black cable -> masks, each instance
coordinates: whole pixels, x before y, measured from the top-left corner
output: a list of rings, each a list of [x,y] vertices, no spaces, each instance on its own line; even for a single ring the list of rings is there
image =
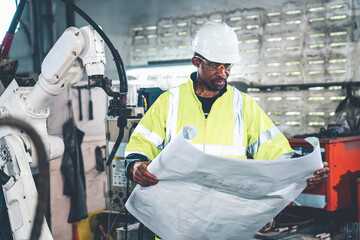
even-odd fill
[[[74,26],[75,24],[75,15],[73,10],[68,6],[66,6],[66,11],[65,9],[66,17],[66,26],[69,27]],[[71,0],[72,3],[74,3],[74,0]]]
[[[126,94],[128,90],[127,78],[124,65],[119,53],[110,40],[97,24],[84,12],[78,7],[75,4],[68,0],[60,0],[69,6],[88,22],[99,34],[103,39],[109,48],[114,58],[114,59],[119,76],[120,84],[120,94]]]
[[[38,194],[38,201],[35,216],[33,223],[33,227],[31,233],[30,240],[38,240],[40,235],[44,216],[46,212],[48,206],[49,180],[49,165],[46,151],[45,150],[44,144],[40,136],[32,126],[25,122],[21,120],[13,118],[0,118],[0,126],[9,126],[15,128],[21,129],[29,136],[35,147],[36,152],[38,160],[39,179],[39,183]]]
[[[107,233],[106,240],[108,240],[110,234],[109,229],[110,231],[110,223],[111,215],[112,205],[114,202],[114,201],[113,199],[110,203],[109,210],[108,220],[107,227]]]
[[[136,122],[132,123],[132,124],[129,130],[129,136],[128,141],[130,141],[130,136],[131,138],[132,133],[137,126],[138,124],[139,123]]]
[[[111,166],[110,165],[105,167],[109,168],[108,169],[108,181],[109,187],[108,194],[110,202],[110,204],[113,200],[112,199],[113,193],[111,189],[111,179],[112,181],[111,176],[113,174],[111,170]],[[110,210],[111,208],[111,203],[110,205]]]
[[[127,177],[126,195],[126,201],[127,201],[130,195],[129,190],[130,185],[130,181]],[[128,226],[126,221],[125,226],[125,240],[127,240],[128,230]],[[125,213],[125,216],[129,216],[129,212],[127,210]]]
[[[123,207],[122,208],[119,212],[114,220],[114,221],[109,231],[110,234],[112,230],[112,229],[114,226],[118,218],[121,214],[121,213],[125,208],[125,206]],[[107,238],[106,240],[108,240],[109,236],[109,235],[108,233]]]
[[[2,227],[3,225],[2,220],[4,220],[5,221],[4,224],[5,226],[6,220],[7,217],[8,219],[8,214],[3,214],[2,215],[3,211],[7,211],[6,209],[6,205],[4,197],[3,189],[0,189],[0,226]],[[9,231],[10,231],[11,228],[10,227],[0,228],[0,239],[3,240],[8,240],[8,238],[5,233]]]
[[[73,3],[68,0],[60,0],[63,2],[68,6],[69,6],[88,22],[98,33],[103,39],[109,48],[114,58],[115,63],[119,76],[120,84],[120,88],[119,93],[126,97],[127,92],[128,88],[127,78],[124,65],[119,53],[110,40],[102,30],[89,16]],[[123,136],[119,135],[107,161],[105,162],[108,167],[111,163],[119,146]],[[126,109],[122,109],[122,112],[116,111],[117,115],[125,114],[124,117],[126,123]],[[120,98],[120,104],[122,108],[127,105],[121,101],[125,98]],[[110,94],[106,90],[106,81],[103,87],[107,94]],[[125,126],[119,127],[122,133],[126,124],[125,122]]]
[[[39,2],[35,2],[39,0],[33,0],[35,1],[31,1],[31,6],[33,18],[33,55],[32,53],[34,61],[33,62],[33,66],[34,72],[38,73],[39,75],[41,72],[41,67],[42,57],[40,51],[41,53],[41,46],[42,40],[38,40],[43,36],[39,34],[39,22],[38,15],[40,15],[41,14],[37,11],[42,9],[38,6]]]
[[[107,161],[106,160],[106,165],[109,166],[110,166],[113,159],[121,143],[122,139],[124,135],[124,128],[120,127],[119,130],[119,134],[116,140],[111,152]]]
[[[144,226],[144,224],[140,222],[139,221],[138,236],[138,240],[143,240]]]
[[[1,185],[5,185],[10,179],[11,177],[7,175],[4,171],[0,169],[0,183]]]

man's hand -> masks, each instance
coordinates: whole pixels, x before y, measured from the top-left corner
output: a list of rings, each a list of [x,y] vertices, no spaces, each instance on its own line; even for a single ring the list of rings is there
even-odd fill
[[[130,171],[133,176],[133,181],[145,187],[145,186],[149,186],[154,185],[158,183],[158,181],[154,175],[150,173],[147,169],[147,166],[152,162],[135,161],[137,162],[134,162],[133,166],[130,170]]]
[[[323,162],[324,166],[323,168],[318,170],[314,173],[315,175],[315,177],[311,178],[308,179],[308,185],[310,186],[315,185],[326,182],[329,176],[329,171],[328,164],[327,162]]]

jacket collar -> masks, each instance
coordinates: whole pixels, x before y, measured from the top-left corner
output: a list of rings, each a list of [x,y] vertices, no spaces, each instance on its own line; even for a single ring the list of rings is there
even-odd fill
[[[191,74],[189,78],[189,81],[187,81],[191,84],[191,88],[195,95],[196,95],[194,90],[193,83],[196,82],[196,77],[197,73],[196,71],[192,73]],[[217,96],[217,97],[221,97],[226,91],[227,93],[227,91],[229,87],[227,83],[227,80],[225,83],[225,86],[222,88]]]

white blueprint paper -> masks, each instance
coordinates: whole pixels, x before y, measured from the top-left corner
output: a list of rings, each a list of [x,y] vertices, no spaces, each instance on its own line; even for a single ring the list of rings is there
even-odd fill
[[[128,211],[152,231],[165,240],[191,240],[220,239],[249,240],[260,229],[300,194],[307,185],[306,181],[317,170],[323,167],[321,157],[318,139],[314,138],[306,139],[314,146],[314,150],[311,154],[298,158],[282,160],[255,160],[226,158],[205,154],[189,144],[195,136],[197,131],[195,127],[189,125],[182,130],[166,147],[148,167],[149,171],[159,178],[159,183],[150,187],[137,186],[132,193],[126,204]]]

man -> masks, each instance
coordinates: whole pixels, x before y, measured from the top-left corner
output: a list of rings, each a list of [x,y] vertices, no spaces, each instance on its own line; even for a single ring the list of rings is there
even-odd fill
[[[292,158],[295,154],[285,137],[255,102],[251,97],[226,84],[232,65],[240,60],[237,35],[227,24],[209,22],[199,30],[193,42],[194,56],[191,63],[197,68],[197,72],[192,73],[187,83],[185,83],[162,94],[146,113],[133,133],[125,152],[127,165],[126,174],[128,178],[143,186],[149,186],[159,183],[155,176],[147,171],[147,167],[178,132],[186,125],[191,124],[197,126],[198,134],[192,142],[193,146],[206,153],[235,158],[247,158],[247,153],[251,154],[254,159],[270,159]],[[327,181],[329,170],[325,162],[324,168],[315,172],[316,176],[308,180],[309,186]]]

